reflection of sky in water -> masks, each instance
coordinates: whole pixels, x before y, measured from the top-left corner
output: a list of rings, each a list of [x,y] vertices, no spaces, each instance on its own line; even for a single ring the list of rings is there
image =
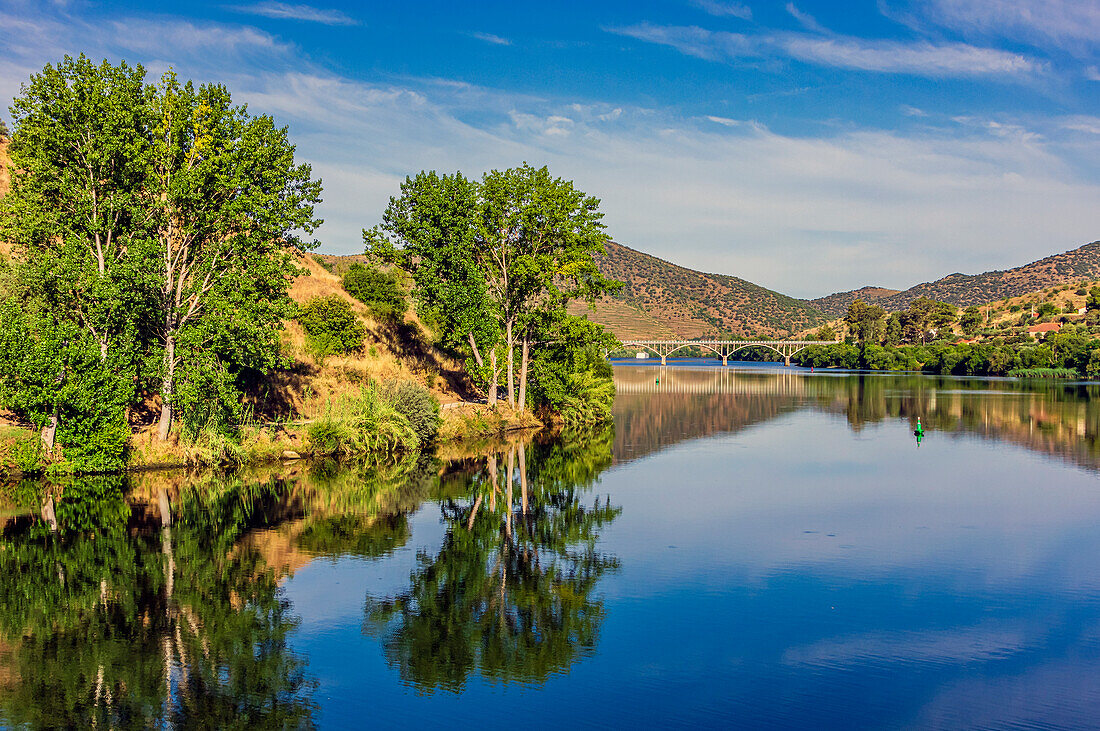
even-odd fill
[[[540,686],[500,685],[472,676],[462,694],[421,694],[399,683],[375,643],[360,633],[364,592],[396,591],[413,566],[417,546],[435,551],[442,537],[436,505],[428,504],[410,519],[413,538],[407,547],[385,560],[320,560],[299,571],[286,589],[303,621],[294,641],[309,654],[311,671],[320,681],[321,724],[446,722],[455,726],[499,727],[520,722],[535,726],[772,725],[802,727],[933,727],[1090,726],[1100,717],[1100,492],[1095,473],[1012,444],[959,433],[932,432],[917,450],[908,422],[894,418],[851,430],[844,418],[816,409],[779,414],[736,433],[686,441],[608,470],[595,490],[623,508],[622,515],[603,531],[600,549],[621,559],[621,570],[600,580],[607,611],[596,654]]]

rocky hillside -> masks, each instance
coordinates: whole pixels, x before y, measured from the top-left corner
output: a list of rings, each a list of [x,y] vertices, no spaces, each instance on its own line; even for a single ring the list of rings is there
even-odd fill
[[[1095,241],[1066,252],[1050,256],[1013,269],[993,271],[975,275],[954,273],[935,281],[922,283],[903,291],[869,287],[811,300],[810,304],[832,317],[842,316],[851,302],[858,298],[880,305],[889,311],[904,309],[910,301],[922,296],[963,306],[982,304],[996,300],[1018,296],[1056,285],[1100,278],[1100,241]]]
[[[621,338],[649,334],[648,328],[656,326],[659,331],[651,333],[652,337],[665,337],[669,334],[685,338],[762,335],[782,336],[825,322],[825,316],[807,302],[786,296],[733,276],[705,273],[679,266],[619,244],[610,243],[606,255],[598,258],[599,267],[605,276],[624,282],[625,286],[610,302],[601,304],[590,318],[603,322]],[[638,312],[637,323],[626,317],[631,311]]]

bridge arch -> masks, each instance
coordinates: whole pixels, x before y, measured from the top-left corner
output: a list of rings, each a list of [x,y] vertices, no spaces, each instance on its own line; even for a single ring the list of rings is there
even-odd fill
[[[812,345],[831,345],[833,341],[749,340],[655,340],[629,339],[621,342],[625,346],[641,348],[661,358],[661,365],[667,365],[667,357],[682,349],[693,346],[711,351],[723,360],[723,366],[727,366],[729,357],[739,350],[751,347],[762,347],[773,351],[782,357],[786,366],[791,366],[790,360],[793,355]]]

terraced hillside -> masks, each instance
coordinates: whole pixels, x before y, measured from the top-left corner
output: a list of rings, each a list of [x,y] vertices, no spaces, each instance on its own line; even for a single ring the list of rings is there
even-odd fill
[[[598,258],[599,267],[605,276],[624,282],[625,286],[611,301],[627,305],[664,326],[679,337],[690,338],[717,336],[782,336],[825,322],[825,315],[806,302],[786,296],[733,276],[705,273],[679,266],[620,244],[610,243],[606,255]],[[598,307],[594,320],[603,322],[621,337],[629,336],[612,322],[602,318]],[[626,311],[620,308],[616,311],[621,317]]]
[[[954,273],[935,281],[922,283],[901,292],[870,287],[831,295],[809,302],[832,317],[843,316],[849,303],[858,297],[882,306],[889,311],[904,309],[910,301],[922,296],[959,305],[981,304],[1005,298],[1018,296],[1048,287],[1083,280],[1100,279],[1100,241],[1095,241],[1063,253],[1053,255],[1013,269],[992,271],[974,275]]]

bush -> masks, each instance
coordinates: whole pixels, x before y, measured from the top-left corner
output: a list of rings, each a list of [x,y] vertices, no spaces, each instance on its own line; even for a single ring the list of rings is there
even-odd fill
[[[422,446],[431,443],[437,435],[441,421],[439,404],[429,391],[415,381],[388,381],[383,390],[383,396],[389,402],[407,419]]]
[[[307,333],[313,353],[322,358],[327,355],[347,353],[361,348],[365,332],[365,328],[347,301],[338,295],[310,299],[299,311],[298,320]]]
[[[345,290],[354,297],[365,304],[372,315],[385,320],[397,320],[402,318],[407,309],[405,293],[395,277],[378,269],[366,267],[358,263],[354,263],[343,277],[342,283]]]
[[[311,449],[317,453],[337,455],[349,455],[370,452],[393,452],[414,450],[420,446],[420,439],[407,418],[373,386],[360,387],[358,392],[335,399],[329,403],[324,414],[314,420],[307,430],[307,437]]]

